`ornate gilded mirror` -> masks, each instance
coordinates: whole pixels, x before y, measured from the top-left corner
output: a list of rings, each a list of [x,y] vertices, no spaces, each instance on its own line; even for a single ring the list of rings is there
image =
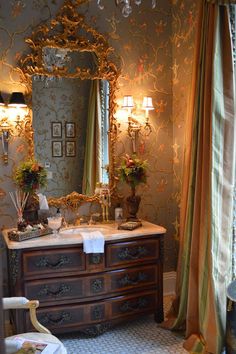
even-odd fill
[[[108,182],[112,194],[115,189],[114,164],[114,148],[117,132],[117,123],[114,115],[116,106],[115,97],[119,72],[115,63],[113,49],[108,43],[104,36],[85,23],[84,16],[78,13],[78,8],[85,0],[70,1],[66,0],[55,18],[47,25],[41,25],[34,30],[31,37],[26,40],[32,51],[21,59],[20,68],[22,79],[26,86],[32,105],[32,123],[34,135],[34,142],[30,137],[29,144],[34,143],[34,156],[47,167],[49,172],[48,187],[46,194],[51,205],[60,206],[75,206],[83,201],[91,201],[96,200],[95,189],[96,182],[102,183]],[[59,187],[60,181],[67,187],[63,190]],[[91,188],[87,186],[93,180]]]

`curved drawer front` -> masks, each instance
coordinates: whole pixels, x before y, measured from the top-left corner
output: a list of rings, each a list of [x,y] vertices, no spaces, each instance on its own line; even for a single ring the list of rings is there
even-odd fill
[[[129,296],[116,297],[94,303],[86,303],[74,305],[61,306],[39,308],[37,312],[37,317],[40,323],[46,327],[54,333],[64,332],[68,328],[71,330],[78,330],[79,326],[84,327],[88,327],[98,323],[107,322],[108,324],[110,320],[125,317],[129,317],[138,313],[154,311],[156,304],[156,295],[154,291],[144,292],[137,295]],[[26,330],[28,331],[33,329],[27,314],[26,321]],[[87,326],[84,326],[85,322]]]
[[[89,276],[56,278],[48,280],[38,280],[25,282],[25,297],[38,299],[41,303],[51,301],[62,301],[68,299],[72,299],[97,296],[107,293],[108,294],[132,289],[145,286],[155,285],[157,282],[157,270],[155,266],[144,266],[146,267],[120,270]]]
[[[155,285],[157,282],[157,267],[155,266],[145,266],[147,267],[137,268],[127,269],[114,271],[110,273],[110,290],[111,292],[118,291],[122,291],[146,286]]]
[[[109,311],[108,306],[105,302],[99,302],[94,304],[69,305],[65,306],[50,307],[38,310],[37,315],[38,321],[43,325],[50,330],[54,332],[62,332],[68,328],[72,330],[78,330],[78,326],[85,325],[83,324],[89,325],[103,321],[107,319]],[[26,330],[32,330],[32,325],[30,321],[28,314],[26,320]]]
[[[71,278],[65,277],[63,278],[56,278],[52,280],[32,281],[25,283],[25,296],[30,299],[38,299],[42,303],[48,301],[53,301],[77,298],[83,297],[85,295],[84,291],[83,278]]]
[[[51,251],[50,250],[38,251],[24,252],[23,256],[24,274],[26,276],[40,275],[40,276],[48,274],[55,274],[70,271],[80,271],[85,270],[85,258],[82,249],[78,248],[76,249],[66,249],[62,250],[58,249]]]
[[[111,304],[111,310],[112,318],[114,318],[133,315],[139,313],[151,311],[155,311],[156,301],[156,293],[154,292],[151,292],[147,293],[140,293],[139,295],[119,298],[115,299]]]
[[[117,243],[108,245],[106,249],[107,253],[107,267],[112,267],[117,266],[139,264],[143,261],[150,261],[158,259],[159,255],[159,239],[151,239],[149,240],[145,240],[133,241],[121,243]]]

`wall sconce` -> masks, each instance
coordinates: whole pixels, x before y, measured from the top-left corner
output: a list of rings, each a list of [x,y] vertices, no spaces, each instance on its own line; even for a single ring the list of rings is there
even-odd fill
[[[122,108],[127,109],[128,113],[128,135],[131,137],[132,141],[133,152],[135,153],[136,151],[136,142],[138,134],[141,134],[145,136],[149,136],[152,131],[151,124],[150,126],[149,119],[149,111],[154,109],[151,97],[147,96],[143,98],[142,109],[143,110],[145,110],[145,123],[143,123],[132,115],[132,111],[135,106],[134,103],[133,98],[130,94],[126,96],[125,97],[124,95]]]
[[[4,164],[8,164],[8,150],[9,140],[12,133],[12,128],[9,123],[8,117],[1,117],[0,124],[0,139],[2,140],[3,158]],[[23,93],[19,92],[13,92],[11,95],[9,102],[8,107],[27,107],[24,97]],[[5,105],[4,101],[0,92],[0,105],[3,106]],[[16,124],[19,124],[20,118],[19,114],[17,117]]]

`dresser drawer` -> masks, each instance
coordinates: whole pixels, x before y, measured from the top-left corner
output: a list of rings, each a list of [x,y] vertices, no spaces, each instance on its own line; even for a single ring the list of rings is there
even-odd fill
[[[78,248],[72,249],[56,249],[52,251],[50,250],[23,252],[23,268],[25,277],[30,276],[34,276],[38,275],[42,276],[48,274],[55,275],[64,272],[81,271],[85,270],[85,257],[82,249]]]
[[[154,292],[141,293],[134,296],[125,297],[114,299],[111,304],[111,314],[112,318],[114,318],[133,315],[139,313],[152,311],[154,312],[156,305],[156,292],[152,291]]]
[[[152,292],[144,292],[131,296],[126,296],[110,298],[109,299],[93,303],[73,304],[64,306],[46,307],[37,310],[37,317],[39,322],[54,333],[66,332],[67,328],[71,330],[78,330],[79,326],[83,331],[87,326],[87,328],[101,322],[105,322],[109,323],[110,320],[128,317],[141,313],[154,311],[156,306],[156,295],[154,291]],[[30,331],[33,329],[27,313],[26,322],[26,331]]]
[[[108,310],[109,304],[104,302],[100,302],[92,304],[91,303],[85,304],[70,305],[53,307],[46,307],[43,309],[38,309],[37,314],[38,321],[43,325],[54,333],[66,332],[67,327],[71,330],[78,330],[78,327],[84,325],[86,322],[86,326],[106,320],[108,318],[109,308]],[[26,321],[26,330],[30,332],[33,328],[28,315],[27,314]]]
[[[147,261],[152,261],[158,259],[159,255],[159,240],[155,239],[151,239],[149,240],[143,240],[126,242],[118,243],[107,245],[106,251],[107,253],[106,266],[109,267],[119,266],[126,265],[132,265],[136,263],[140,264],[140,262]]]
[[[66,277],[62,278],[55,278],[51,280],[45,280],[25,282],[25,296],[30,299],[37,299],[41,303],[49,301],[56,301],[83,297],[85,294],[83,280],[82,278],[77,278],[73,277],[71,278]]]
[[[79,299],[87,297],[95,296],[103,294],[109,291],[109,284],[108,280],[109,276],[105,274],[100,274],[96,275],[75,277],[64,277],[56,278],[48,280],[41,280],[25,282],[25,296],[31,299],[38,299],[41,303],[51,301],[63,301],[67,299]]]
[[[109,274],[110,276],[110,290],[111,292],[118,291],[122,291],[146,286],[155,285],[157,282],[157,266],[153,265],[155,266],[150,266],[128,269],[114,271]]]

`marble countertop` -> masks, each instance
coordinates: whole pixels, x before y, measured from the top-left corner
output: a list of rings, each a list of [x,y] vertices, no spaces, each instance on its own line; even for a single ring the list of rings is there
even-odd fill
[[[2,231],[3,236],[6,244],[9,249],[22,249],[40,247],[69,245],[82,243],[82,238],[79,231],[89,231],[93,231],[98,230],[104,235],[105,241],[109,241],[118,240],[140,236],[157,235],[163,234],[167,231],[164,227],[153,224],[146,221],[142,221],[142,226],[132,231],[122,230],[117,230],[117,224],[113,223],[105,224],[97,224],[89,226],[85,225],[77,226],[72,226],[64,229],[57,235],[52,234],[31,239],[20,242],[13,241],[9,240],[8,235],[8,229]],[[74,231],[65,232],[69,230],[73,230]]]

